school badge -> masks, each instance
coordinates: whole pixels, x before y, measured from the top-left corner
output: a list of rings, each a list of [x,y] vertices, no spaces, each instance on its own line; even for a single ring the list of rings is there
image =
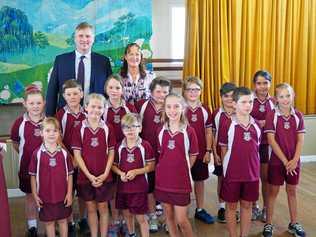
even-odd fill
[[[41,129],[38,128],[34,129],[34,136],[35,136],[39,137],[41,134],[40,130]]]
[[[249,140],[250,142],[251,138],[250,132],[244,132],[243,135],[243,139],[248,142]]]
[[[133,153],[128,153],[127,156],[127,162],[132,163],[135,161],[135,158]]]
[[[160,115],[155,115],[154,118],[153,122],[154,121],[156,123],[160,123]]]
[[[80,121],[76,120],[74,122],[74,127],[78,126],[80,123]]]
[[[169,140],[168,143],[168,147],[171,151],[172,150],[175,148],[175,140]]]
[[[99,144],[98,139],[96,136],[95,138],[91,138],[91,146],[93,147],[97,147]]]
[[[120,122],[120,115],[114,115],[114,123],[119,124]]]
[[[288,129],[286,130],[290,129],[290,122],[284,122],[284,129]]]
[[[50,158],[49,161],[49,165],[50,167],[54,167],[58,164],[57,163],[55,158]]]
[[[192,114],[191,120],[192,122],[196,122],[197,120],[197,114]]]
[[[259,108],[260,113],[261,112],[265,112],[265,105],[260,105]]]

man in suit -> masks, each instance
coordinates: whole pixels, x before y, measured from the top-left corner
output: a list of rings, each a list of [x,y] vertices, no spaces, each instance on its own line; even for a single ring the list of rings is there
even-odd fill
[[[112,74],[112,71],[109,59],[102,55],[92,52],[91,49],[94,42],[94,31],[93,26],[85,22],[83,22],[76,26],[75,35],[75,43],[76,49],[72,52],[66,53],[56,56],[53,69],[50,78],[48,85],[46,99],[46,116],[54,116],[57,110],[65,105],[65,101],[62,95],[62,85],[67,80],[76,78],[81,84],[84,90],[84,96],[86,96],[90,93],[97,93],[104,94],[104,85],[108,76]]]

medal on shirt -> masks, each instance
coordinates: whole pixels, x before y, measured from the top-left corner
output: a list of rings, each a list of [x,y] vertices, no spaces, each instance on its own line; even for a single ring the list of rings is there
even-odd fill
[[[196,122],[197,120],[197,114],[192,114],[191,120],[192,122]]]
[[[95,138],[91,138],[91,146],[93,147],[97,147],[99,144],[98,139],[96,136]]]
[[[120,115],[114,115],[114,123],[119,124],[120,122]]]
[[[35,128],[34,131],[34,136],[35,136],[39,137],[41,134],[40,129],[39,128]]]
[[[168,143],[168,147],[171,151],[172,150],[175,148],[175,140],[169,140]]]
[[[250,142],[251,138],[250,132],[244,132],[243,135],[243,139],[248,142],[249,140]]]
[[[284,121],[284,129],[288,129],[286,130],[290,129],[290,122],[286,121],[285,123]]]
[[[49,161],[49,166],[51,167],[55,167],[57,163],[55,158],[50,158]]]
[[[127,162],[132,163],[135,161],[135,158],[133,153],[128,153],[127,156]]]
[[[160,115],[155,115],[154,118],[154,122],[156,123],[160,123]]]
[[[265,112],[265,105],[260,105],[259,108],[260,113],[261,112]]]

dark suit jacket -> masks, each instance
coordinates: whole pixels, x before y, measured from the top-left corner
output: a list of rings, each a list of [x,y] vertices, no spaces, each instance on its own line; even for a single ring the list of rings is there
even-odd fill
[[[50,78],[48,85],[46,97],[46,116],[54,116],[57,110],[65,105],[65,101],[62,95],[62,86],[64,82],[70,79],[75,79],[75,51],[63,54],[56,56],[53,69]],[[104,85],[106,80],[108,76],[112,74],[112,71],[109,59],[102,55],[92,52],[91,53],[91,70],[90,89],[89,93],[95,93],[104,94]]]

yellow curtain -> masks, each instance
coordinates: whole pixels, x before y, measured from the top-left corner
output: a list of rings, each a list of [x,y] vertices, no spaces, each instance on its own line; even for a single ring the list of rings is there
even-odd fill
[[[273,94],[273,87],[280,82],[287,82],[293,86],[296,94],[295,101],[297,108],[307,114],[316,113],[316,0],[187,0],[186,39],[185,55],[183,77],[191,75],[199,76],[204,82],[205,88],[202,95],[202,101],[214,108],[220,105],[219,89],[222,84],[230,81],[243,86],[252,87],[252,75],[259,69],[265,69],[271,72],[273,79],[271,94]]]

